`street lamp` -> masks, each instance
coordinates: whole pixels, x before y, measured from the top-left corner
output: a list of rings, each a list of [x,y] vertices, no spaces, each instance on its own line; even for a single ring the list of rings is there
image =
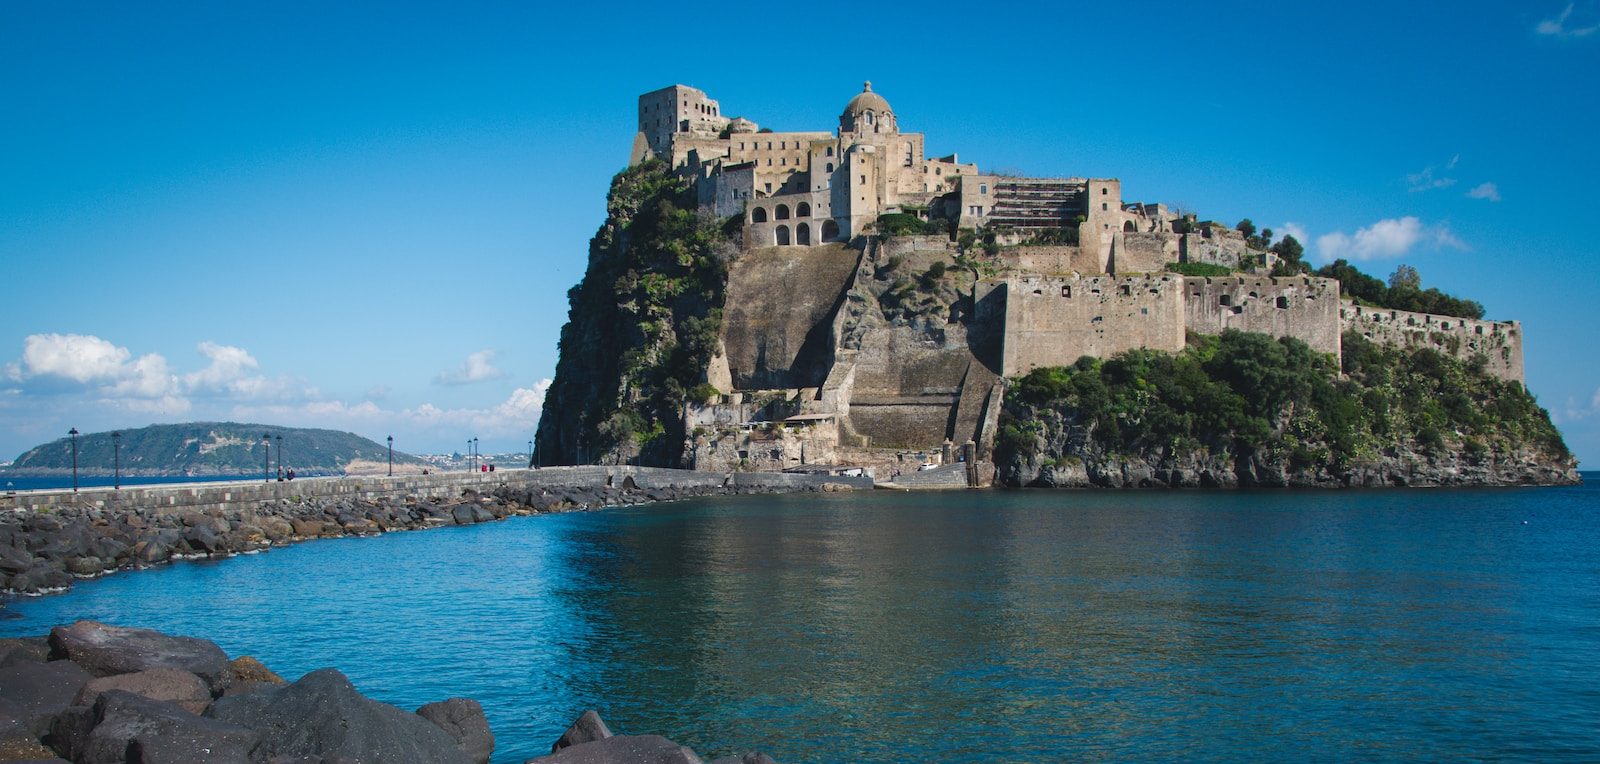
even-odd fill
[[[120,490],[120,439],[121,435],[119,431],[114,431],[111,436],[114,444],[114,490]]]
[[[388,476],[393,477],[393,436],[391,435],[387,436],[388,450]]]
[[[71,440],[72,464],[72,489],[75,494],[78,490],[77,459],[78,452],[77,445],[77,437],[79,433],[74,426],[69,431],[69,435]]]
[[[276,436],[277,452],[277,477],[280,482],[283,480],[283,472],[284,470],[281,450],[282,448],[282,437],[281,434]]]
[[[534,451],[533,440],[528,441],[529,447],[529,456],[530,454],[529,468],[532,469],[535,465]]]
[[[476,471],[480,468],[481,461],[478,448],[478,438],[474,437],[472,440],[473,470]]]
[[[271,442],[269,434],[263,433],[264,455],[264,482],[271,483]]]

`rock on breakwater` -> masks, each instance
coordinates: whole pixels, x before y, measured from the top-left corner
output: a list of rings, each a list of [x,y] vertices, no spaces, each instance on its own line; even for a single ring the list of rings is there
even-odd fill
[[[709,482],[638,487],[630,477],[615,485],[501,485],[452,491],[450,495],[427,494],[387,497],[296,497],[193,509],[130,505],[94,506],[57,505],[46,511],[20,510],[0,514],[0,590],[25,595],[65,590],[77,579],[163,564],[172,560],[251,553],[307,539],[365,535],[487,522],[518,516],[593,509],[706,496],[827,490],[835,484],[778,479],[791,476],[777,475],[770,480],[735,479],[725,483]]]

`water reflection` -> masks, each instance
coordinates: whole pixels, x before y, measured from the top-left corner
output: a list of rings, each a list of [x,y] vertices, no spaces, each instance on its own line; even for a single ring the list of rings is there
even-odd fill
[[[11,635],[84,616],[215,638],[232,653],[253,653],[291,677],[325,664],[343,667],[365,692],[406,707],[457,694],[483,700],[501,744],[497,762],[537,755],[581,709],[597,707],[616,730],[663,733],[712,756],[761,747],[784,761],[1044,761],[1086,758],[1249,760],[1388,758],[1593,758],[1599,754],[1600,560],[1596,490],[1579,490],[1308,493],[988,493],[829,495],[727,500],[515,520],[487,526],[306,545],[216,564],[186,565],[88,583],[69,595],[22,603],[0,629]]]

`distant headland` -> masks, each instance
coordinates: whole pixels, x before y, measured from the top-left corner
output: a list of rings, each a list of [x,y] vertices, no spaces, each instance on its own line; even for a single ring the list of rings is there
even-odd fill
[[[0,470],[0,476],[43,477],[67,475],[75,468],[82,476],[132,476],[149,477],[259,475],[265,470],[293,469],[298,476],[337,475],[363,471],[362,466],[387,465],[389,446],[351,433],[332,430],[230,422],[196,422],[176,424],[159,424],[113,432],[85,433],[60,439],[34,447],[18,457],[10,466]],[[393,453],[394,465],[411,470],[426,465],[421,459],[398,451]]]

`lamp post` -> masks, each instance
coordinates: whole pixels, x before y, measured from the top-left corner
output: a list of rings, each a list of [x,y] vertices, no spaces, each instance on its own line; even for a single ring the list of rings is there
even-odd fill
[[[475,436],[472,440],[473,466],[474,471],[478,471],[481,465],[481,459],[478,445],[479,439]]]
[[[77,459],[78,452],[77,443],[77,437],[79,433],[74,426],[69,430],[69,434],[71,441],[72,483],[72,489],[75,494],[78,490]]]
[[[465,465],[470,473],[472,470],[472,440],[468,439],[466,443],[468,449],[464,458],[465,460]]]
[[[269,434],[263,433],[264,457],[264,482],[271,483],[271,442]]]
[[[121,435],[119,431],[114,431],[111,436],[114,444],[114,490],[120,490],[120,439]]]
[[[282,481],[284,472],[282,456],[282,434],[275,436],[277,448],[277,477],[280,482]]]
[[[393,477],[393,436],[391,435],[387,436],[388,452],[388,476]]]
[[[529,456],[530,454],[529,468],[532,469],[535,465],[534,449],[533,440],[528,441],[529,447]]]

